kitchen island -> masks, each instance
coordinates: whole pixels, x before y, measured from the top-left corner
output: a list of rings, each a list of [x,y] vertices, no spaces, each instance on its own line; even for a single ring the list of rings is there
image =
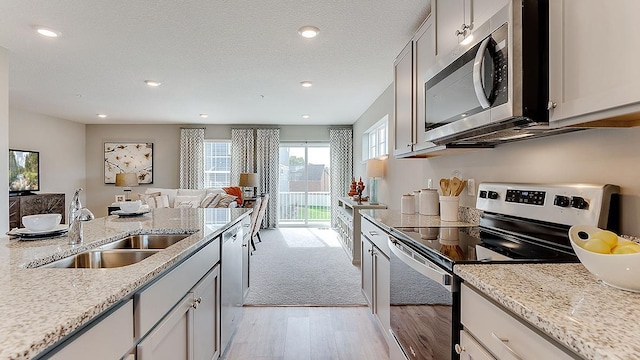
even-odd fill
[[[250,209],[156,209],[150,213],[139,217],[121,218],[114,216],[100,218],[84,223],[84,242],[80,245],[70,246],[66,237],[34,241],[22,241],[0,238],[0,335],[0,359],[31,359],[60,342],[68,335],[87,324],[118,303],[194,254],[225,231],[242,220],[250,213]],[[124,237],[141,233],[172,234],[192,234],[183,240],[137,263],[123,267],[106,269],[75,269],[39,268],[41,265],[94,248]]]
[[[454,270],[463,280],[484,295],[567,348],[586,359],[637,359],[640,355],[640,345],[637,340],[640,335],[640,324],[637,320],[640,309],[640,294],[612,288],[599,281],[580,264],[480,264],[478,265],[457,265]]]

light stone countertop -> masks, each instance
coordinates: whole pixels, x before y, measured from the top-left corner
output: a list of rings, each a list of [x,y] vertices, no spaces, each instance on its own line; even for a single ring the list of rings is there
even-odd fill
[[[407,227],[412,228],[441,227],[474,227],[478,224],[480,216],[480,211],[473,208],[469,208],[461,207],[459,213],[459,221],[455,222],[447,221],[442,221],[439,216],[432,216],[416,214],[403,214],[398,210],[389,209],[387,210],[360,210],[361,215],[380,226],[390,233],[390,228],[403,228]]]
[[[139,217],[120,218],[116,216],[109,216],[84,223],[84,242],[80,245],[70,246],[67,237],[44,240],[22,241],[0,237],[0,359],[31,359],[114,304],[121,300],[165,270],[192,254],[202,246],[248,214],[249,209],[158,209]],[[191,236],[133,265],[109,269],[77,269],[33,268],[41,265],[98,246],[129,235],[140,233],[187,233]]]
[[[599,281],[580,264],[480,264],[478,265],[456,265],[453,271],[468,283],[579,355],[587,359],[640,359],[640,294],[612,288]]]

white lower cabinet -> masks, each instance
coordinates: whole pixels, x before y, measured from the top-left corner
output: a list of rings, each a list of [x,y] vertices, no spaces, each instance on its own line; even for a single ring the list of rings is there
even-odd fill
[[[496,359],[484,349],[470,334],[463,330],[460,333],[460,343],[458,347],[456,347],[456,352],[458,352],[460,356],[460,360],[494,360]]]
[[[72,340],[69,344],[65,345],[58,351],[53,354],[49,359],[56,360],[83,360],[89,358],[99,360],[103,359],[106,360],[119,359],[129,351],[133,345],[133,300],[130,300],[102,319],[83,333]]]
[[[144,339],[137,347],[137,360],[206,360],[217,359],[219,355],[219,308],[217,300],[219,296],[220,282],[219,264],[208,273]]]
[[[474,345],[468,345],[470,340],[476,339],[478,343],[486,352],[491,353],[494,357],[482,357],[482,353],[478,351],[466,350],[475,357],[461,357],[461,359],[529,359],[552,359],[556,360],[575,359],[579,357],[540,333],[500,308],[463,283],[461,287],[461,322],[464,327],[466,345],[459,344],[460,348],[472,349]],[[469,334],[473,335],[473,339],[468,338]]]

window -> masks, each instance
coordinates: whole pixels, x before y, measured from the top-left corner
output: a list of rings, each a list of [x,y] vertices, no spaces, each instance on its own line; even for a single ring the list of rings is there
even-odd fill
[[[220,188],[226,186],[230,186],[231,156],[231,142],[223,140],[205,140],[205,150],[204,167],[205,179],[204,184],[205,188]]]
[[[388,115],[385,116],[365,132],[363,136],[363,142],[362,160],[365,161],[372,158],[379,158],[388,154],[387,138],[388,134]]]

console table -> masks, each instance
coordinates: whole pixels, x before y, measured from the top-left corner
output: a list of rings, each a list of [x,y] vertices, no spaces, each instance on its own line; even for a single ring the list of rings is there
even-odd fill
[[[17,227],[20,228],[24,227],[21,220],[23,216],[38,214],[43,214],[52,213],[61,214],[62,218],[61,222],[65,223],[65,194],[63,193],[57,194],[51,193],[49,194],[37,194],[17,196],[13,196],[9,197],[9,230]]]
[[[346,251],[353,264],[359,264],[361,261],[361,243],[360,239],[361,227],[361,216],[359,212],[360,209],[387,209],[387,205],[383,204],[372,205],[368,202],[364,202],[360,205],[355,201],[348,197],[337,197],[338,202],[337,221],[338,226],[337,230],[343,247]]]

